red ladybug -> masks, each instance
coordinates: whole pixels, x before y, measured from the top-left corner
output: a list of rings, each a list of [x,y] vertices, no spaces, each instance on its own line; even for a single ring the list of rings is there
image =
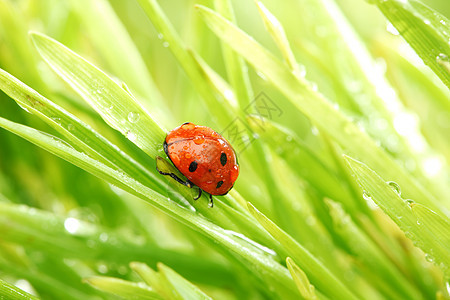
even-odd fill
[[[168,173],[158,170],[161,174],[170,176],[180,183],[191,188],[195,186],[199,187],[199,194],[194,200],[200,199],[203,191],[210,194],[210,208],[213,204],[212,195],[225,195],[233,186],[239,174],[239,167],[234,149],[222,136],[210,128],[187,122],[169,132],[166,137],[164,143],[164,151],[177,169],[188,179],[185,181],[173,173]]]

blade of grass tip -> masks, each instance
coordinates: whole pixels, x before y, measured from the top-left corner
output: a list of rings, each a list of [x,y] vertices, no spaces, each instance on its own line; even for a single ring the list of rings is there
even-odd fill
[[[181,276],[170,268],[161,263],[160,262],[157,266],[162,279],[166,282],[173,294],[175,299],[183,300],[186,299],[213,299],[208,296],[203,292],[196,286]]]
[[[314,285],[323,293],[331,299],[357,299],[357,297],[334,275],[318,260],[308,251],[282,230],[274,223],[257,210],[251,203],[248,203],[248,209],[263,227],[277,240],[284,246],[289,256],[296,261],[308,275]]]
[[[236,95],[236,97],[241,107],[247,107],[252,99],[255,97],[252,89],[247,67],[243,58],[238,55],[225,43],[221,42],[222,53],[227,74],[228,79]],[[230,0],[215,0],[214,5],[217,11],[222,15],[233,23],[236,24],[233,8]]]
[[[161,274],[155,271],[148,266],[144,263],[138,262],[131,262],[130,267],[147,285],[151,287],[159,294],[165,299],[170,299],[170,292],[165,287],[161,277]]]
[[[35,300],[39,299],[39,298],[24,291],[17,287],[2,280],[0,280],[0,299],[21,300]]]
[[[374,2],[387,19],[388,19],[401,35],[421,58],[426,65],[431,68],[447,87],[450,88],[450,46],[448,42],[450,38],[450,34],[448,28],[450,21],[442,15],[419,2],[414,0],[405,1],[393,0],[384,1],[376,0]]]
[[[146,300],[162,300],[163,298],[159,295],[152,289],[145,284],[132,282],[118,278],[102,276],[94,276],[83,279],[83,281],[88,284],[101,291],[121,297],[125,299],[133,299],[137,300],[141,299]]]
[[[443,216],[435,213],[429,214],[427,218],[418,221],[411,208],[414,204],[414,201],[409,199],[401,199],[399,187],[394,183],[387,183],[377,174],[362,163],[347,156],[344,156],[355,178],[365,192],[365,197],[369,197],[398,225],[408,238],[412,240],[415,246],[423,250],[430,260],[440,267],[444,273],[449,273],[450,260],[448,238],[440,231],[431,231],[436,228],[436,224],[443,224],[441,220],[446,220]]]
[[[305,273],[300,269],[290,257],[286,257],[286,264],[290,273],[294,280],[300,293],[304,299],[309,300],[313,300],[317,299],[314,286],[310,284],[309,280]]]
[[[287,64],[289,68],[293,73],[294,75],[302,77],[298,64],[292,51],[290,47],[289,42],[286,35],[282,25],[276,17],[259,1],[255,1],[259,12],[263,18],[264,24],[267,30],[277,45],[281,52],[283,57]]]
[[[31,37],[40,55],[54,71],[76,91],[112,128],[116,129],[150,156],[154,158],[157,154],[162,152],[162,142],[166,135],[161,127],[150,114],[132,97],[122,87],[100,70],[75,53],[58,42],[44,35],[36,33],[30,33]]]
[[[255,40],[213,11],[197,4],[197,9],[213,32],[247,60],[258,71],[262,72],[292,103],[299,111],[309,117],[319,128],[337,141],[345,150],[362,158],[388,178],[399,183],[407,194],[418,195],[422,203],[438,211],[442,209],[442,205],[437,205],[437,200],[417,181],[401,167],[383,150],[376,145],[374,141],[334,107],[303,78],[297,77],[266,49],[259,45]]]
[[[92,157],[102,162],[111,167],[113,165],[121,169],[128,174],[157,190],[161,190],[164,185],[161,178],[150,172],[137,162],[119,149],[108,140],[72,114],[57,105],[0,68],[0,89],[17,102],[17,104],[27,111],[37,116],[64,136],[75,146],[84,151]]]
[[[222,245],[221,249],[232,258],[237,261],[260,281],[262,287],[270,294],[285,299],[293,299],[298,295],[293,282],[289,276],[288,271],[273,258],[273,253],[256,245],[241,235],[233,234],[216,225],[190,209],[180,206],[136,181],[120,171],[114,170],[78,151],[66,144],[34,129],[0,118],[0,126],[24,138],[50,152],[95,175],[144,200],[166,213],[175,219],[200,233],[213,243]]]
[[[141,103],[147,108],[151,107],[160,120],[170,117],[169,110],[166,103],[163,99],[151,75],[147,69],[144,61],[136,46],[122,23],[108,1],[102,0],[93,2],[88,0],[72,0],[70,2],[78,16],[84,24],[87,31],[91,38],[90,40],[100,52],[102,57],[108,64],[113,73],[129,84],[132,89],[137,92],[138,95],[146,97],[146,101]]]

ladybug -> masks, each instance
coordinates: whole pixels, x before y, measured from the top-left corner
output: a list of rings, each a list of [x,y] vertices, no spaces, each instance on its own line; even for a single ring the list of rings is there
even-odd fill
[[[199,194],[194,200],[200,199],[203,191],[209,194],[210,201],[208,206],[213,207],[212,195],[226,195],[233,186],[239,174],[239,167],[235,151],[227,140],[209,127],[196,125],[192,123],[187,122],[169,132],[166,137],[163,146],[165,152],[173,164],[187,179],[186,181],[180,178],[174,173],[163,172],[156,168],[160,174],[170,176],[178,182],[190,188],[197,186],[199,189]]]

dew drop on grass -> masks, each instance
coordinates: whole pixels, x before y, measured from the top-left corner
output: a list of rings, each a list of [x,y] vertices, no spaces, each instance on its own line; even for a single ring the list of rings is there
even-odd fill
[[[136,134],[129,130],[130,131],[127,131],[126,135],[127,139],[128,139],[133,142],[135,142],[137,138]]]
[[[99,239],[102,243],[106,243],[108,241],[109,237],[109,236],[106,232],[102,232],[99,237]]]
[[[68,130],[70,131],[74,130],[75,126],[74,125],[70,123],[69,125],[68,123]]]
[[[415,203],[414,200],[410,199],[405,199],[407,200],[404,200],[406,204],[410,205],[410,206]]]
[[[67,218],[64,223],[64,227],[68,233],[69,232],[71,234],[75,234],[79,229],[81,225],[79,220],[71,217],[69,218]]]
[[[165,41],[167,42],[163,42],[163,47],[167,48],[168,46],[169,48],[169,42]]]
[[[140,118],[140,114],[137,112],[130,112],[127,117],[129,122],[134,123],[138,122]]]
[[[431,262],[435,261],[434,260],[434,259],[431,255],[427,253],[426,255],[425,253],[425,257],[426,261]]]
[[[106,264],[99,264],[97,267],[98,272],[102,274],[104,274],[108,272],[108,268]]]
[[[401,196],[401,191],[400,187],[396,182],[392,181],[388,181],[387,183],[391,188],[397,195]]]
[[[58,117],[51,117],[52,120],[59,125],[61,125],[61,119]]]

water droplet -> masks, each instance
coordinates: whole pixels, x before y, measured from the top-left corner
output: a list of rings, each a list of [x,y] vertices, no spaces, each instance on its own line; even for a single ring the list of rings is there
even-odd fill
[[[74,125],[70,123],[69,125],[68,123],[68,130],[71,131],[75,129],[75,126]]]
[[[59,125],[61,125],[61,119],[58,117],[51,117],[52,120]]]
[[[312,126],[311,128],[311,132],[313,135],[318,136],[319,134],[319,130],[316,126]]]
[[[186,123],[182,125],[181,124],[181,128],[185,130],[191,130],[195,128],[195,125],[192,123]]]
[[[443,54],[445,53],[441,53],[437,55],[436,58],[437,63],[439,64],[448,70],[450,70],[450,60],[448,56],[449,55]]]
[[[199,145],[204,143],[205,141],[206,140],[202,137],[197,137],[193,140],[195,144]]]
[[[67,218],[64,223],[64,228],[67,229],[65,230],[71,234],[75,234],[79,229],[81,225],[80,226],[80,221],[74,218]]]
[[[426,25],[430,25],[431,24],[430,20],[426,19],[425,18],[424,22]]]
[[[97,268],[98,272],[102,274],[104,274],[108,272],[108,268],[106,264],[99,264]]]
[[[99,239],[100,241],[104,243],[108,241],[109,237],[109,235],[105,232],[104,232],[100,234]]]
[[[136,134],[129,130],[128,132],[127,130],[126,136],[130,141],[134,142],[138,139],[137,138]]]
[[[392,181],[388,181],[387,183],[396,194],[400,196],[401,195],[401,191],[400,187],[396,182]]]
[[[159,33],[158,36],[159,39],[163,39],[164,37],[162,33]]]
[[[190,159],[192,157],[190,153],[185,153],[185,157],[186,159]]]
[[[410,205],[410,206],[415,203],[414,200],[410,199],[406,199],[404,200],[406,204]]]
[[[426,253],[425,256],[426,261],[431,262],[435,261],[434,260],[434,259],[430,254]]]
[[[289,135],[287,137],[286,135],[286,140],[287,142],[291,142],[293,139],[293,137]]]
[[[130,112],[127,117],[129,121],[129,122],[134,123],[138,122],[140,118],[140,114],[137,112]]]
[[[110,111],[115,107],[113,105],[109,105],[111,106],[107,107],[107,110]]]
[[[169,47],[169,42],[165,41],[164,43],[163,41],[163,47],[165,47],[165,48]]]

